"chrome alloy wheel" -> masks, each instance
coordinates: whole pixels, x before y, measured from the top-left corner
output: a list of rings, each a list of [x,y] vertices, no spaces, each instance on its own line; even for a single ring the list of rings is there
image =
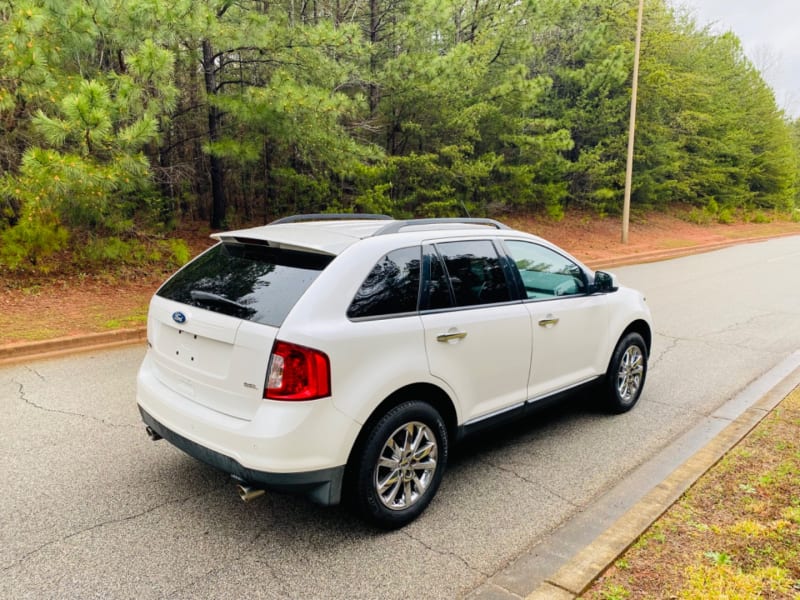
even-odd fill
[[[628,402],[635,398],[641,385],[644,371],[644,356],[641,349],[636,345],[629,345],[621,358],[616,381],[617,392],[622,401]]]
[[[404,510],[415,504],[424,494],[431,482],[437,469],[438,448],[434,432],[426,424],[414,421],[397,428],[388,439],[381,450],[374,472],[374,482],[375,490],[383,505],[392,510]]]

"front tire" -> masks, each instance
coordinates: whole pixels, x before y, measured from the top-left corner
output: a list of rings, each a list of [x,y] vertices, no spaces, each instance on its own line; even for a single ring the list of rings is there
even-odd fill
[[[356,465],[354,498],[356,507],[362,516],[375,525],[387,529],[394,529],[404,526],[419,516],[429,504],[438,489],[446,467],[449,449],[447,430],[441,415],[431,405],[418,401],[407,401],[393,408],[375,423],[368,435]]]
[[[642,392],[647,372],[647,346],[640,334],[632,332],[624,336],[618,343],[612,356],[606,376],[606,405],[609,411],[615,414],[625,413],[635,406]]]

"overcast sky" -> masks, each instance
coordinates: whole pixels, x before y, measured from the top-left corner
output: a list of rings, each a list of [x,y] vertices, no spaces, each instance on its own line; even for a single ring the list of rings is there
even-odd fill
[[[714,32],[720,33],[731,30],[739,37],[748,56],[761,71],[766,81],[773,88],[778,104],[794,117],[800,117],[800,0],[672,0],[674,5],[685,7],[691,11],[700,26],[712,23]]]

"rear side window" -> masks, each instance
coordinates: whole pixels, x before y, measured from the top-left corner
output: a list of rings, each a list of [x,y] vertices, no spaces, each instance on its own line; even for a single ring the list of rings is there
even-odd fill
[[[279,326],[297,301],[325,267],[329,264],[333,257],[319,254],[277,249],[262,245],[221,243],[194,260],[170,279],[159,289],[156,295],[185,304],[271,326]]]
[[[396,250],[387,254],[378,261],[357,292],[347,312],[348,318],[376,317],[416,312],[417,308],[420,280],[421,250],[419,246]]]

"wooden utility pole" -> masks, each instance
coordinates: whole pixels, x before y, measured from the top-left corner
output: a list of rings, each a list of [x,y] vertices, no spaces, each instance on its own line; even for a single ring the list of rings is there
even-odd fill
[[[622,243],[627,245],[628,241],[632,179],[633,161],[638,83],[639,61],[643,15],[643,10],[644,0],[639,0],[635,41],[633,76],[628,143],[623,211],[622,238]]]

